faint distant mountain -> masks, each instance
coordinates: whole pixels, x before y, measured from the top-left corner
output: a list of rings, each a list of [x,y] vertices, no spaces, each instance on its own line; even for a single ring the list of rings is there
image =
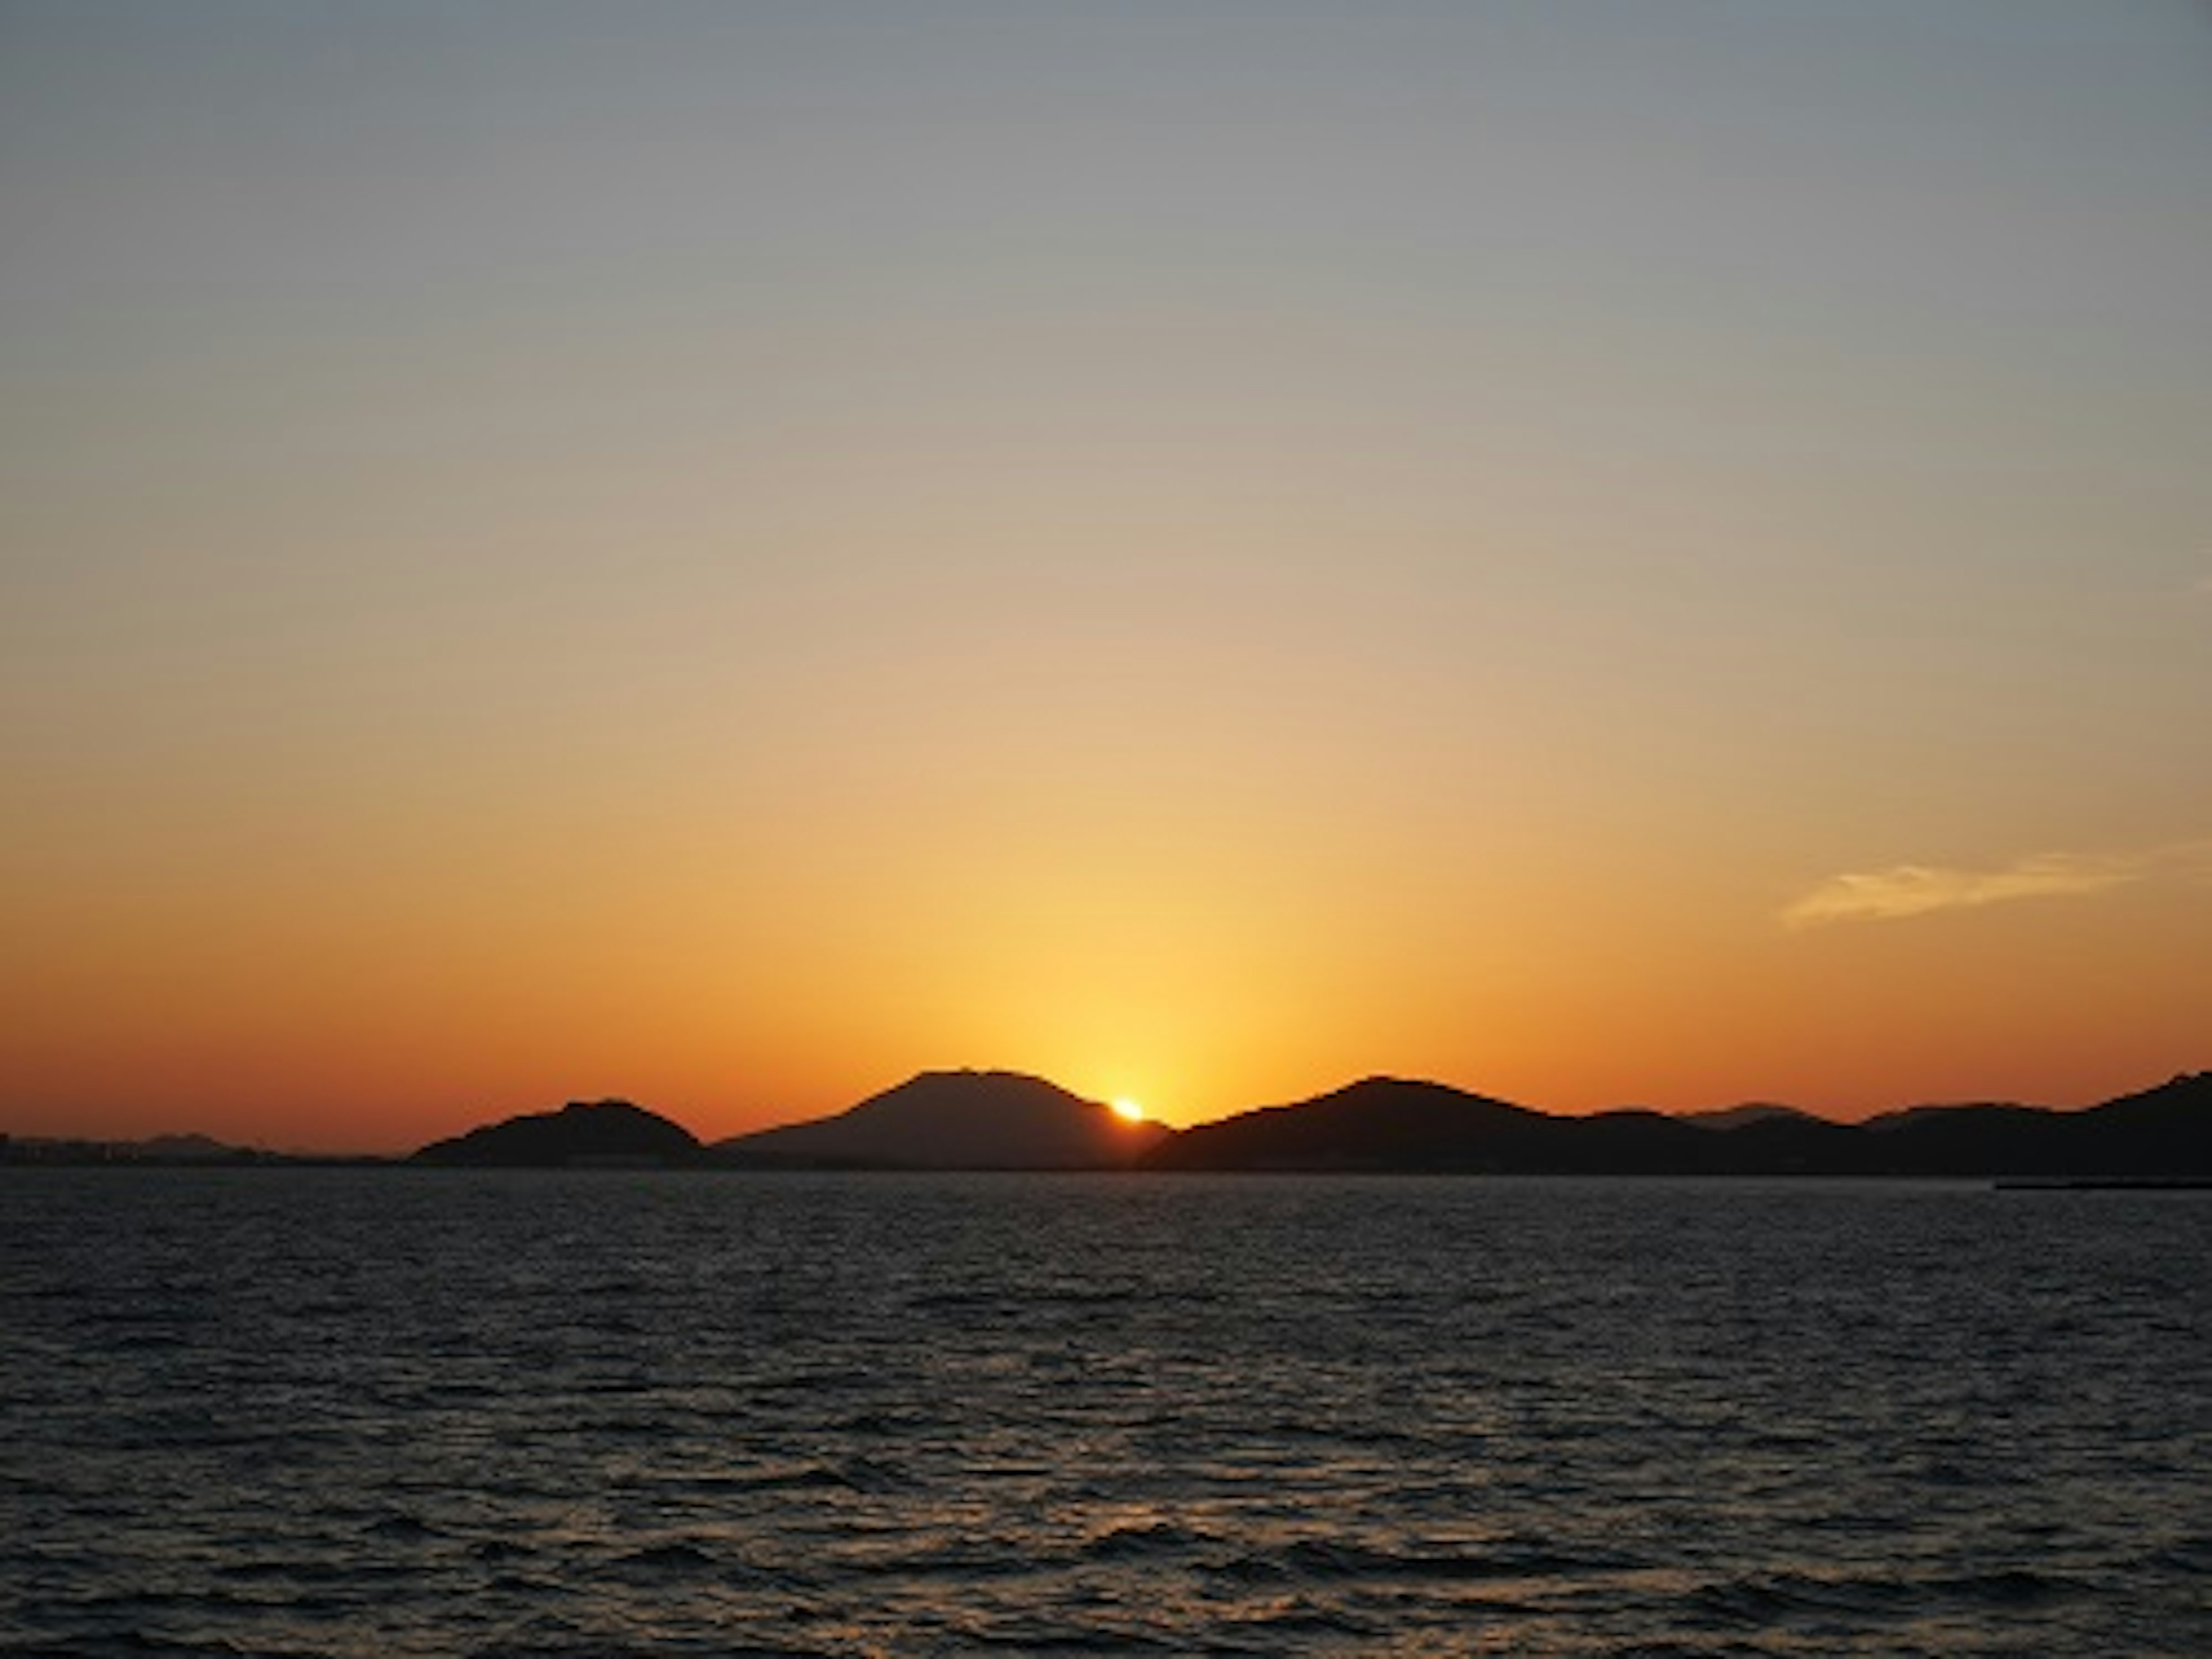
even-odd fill
[[[1676,1114],[1678,1121],[1696,1127],[1716,1129],[1737,1129],[1752,1123],[1784,1120],[1824,1121],[1814,1115],[1784,1103],[1751,1102],[1729,1107]]]
[[[283,1163],[289,1160],[264,1150],[233,1146],[198,1133],[159,1134],[144,1139],[110,1141],[0,1135],[0,1164],[124,1164],[168,1167]]]
[[[1103,1103],[1085,1100],[1042,1079],[1005,1071],[926,1072],[839,1115],[742,1135],[716,1143],[714,1153],[729,1161],[750,1164],[820,1167],[1067,1170],[1123,1168],[1174,1134],[1164,1125],[1127,1122]]]
[[[236,1147],[197,1132],[159,1134],[133,1144],[136,1158],[143,1162],[183,1164],[234,1161],[253,1156],[246,1149]]]
[[[1883,1111],[1861,1120],[1860,1127],[1884,1134],[1909,1126],[1971,1121],[1977,1115],[2011,1112],[2047,1113],[2051,1108],[1994,1100],[1917,1104]]]
[[[516,1116],[426,1146],[413,1155],[413,1162],[437,1164],[495,1167],[659,1166],[696,1163],[702,1151],[701,1144],[688,1130],[662,1116],[625,1101],[612,1100],[592,1103],[572,1103],[557,1110]]]
[[[1918,1108],[1851,1126],[1786,1109],[1760,1109],[1702,1123],[1638,1109],[1578,1116],[1554,1115],[1433,1084],[1375,1077],[1307,1102],[1254,1111],[1183,1132],[1146,1158],[1147,1166],[1164,1170],[1445,1171],[1531,1174],[1844,1176],[2158,1179],[2212,1177],[2212,1073],[2197,1073],[2082,1111],[2005,1104]]]

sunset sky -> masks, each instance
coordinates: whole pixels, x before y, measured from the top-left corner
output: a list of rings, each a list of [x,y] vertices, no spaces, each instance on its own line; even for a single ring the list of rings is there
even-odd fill
[[[1917,1100],[1999,1097],[2075,1105],[2212,1064],[2212,14],[2185,0],[1502,0],[1498,3],[266,3],[0,4],[0,1132],[109,1136],[190,1128],[275,1146],[390,1150],[572,1097],[630,1097],[710,1137],[840,1109],[925,1066],[1006,1066],[1189,1123],[1392,1071],[1562,1110],[1779,1098],[1845,1117]]]

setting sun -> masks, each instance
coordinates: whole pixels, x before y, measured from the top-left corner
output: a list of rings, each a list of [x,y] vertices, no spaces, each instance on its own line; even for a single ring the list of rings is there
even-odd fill
[[[1111,1110],[1121,1120],[1133,1123],[1145,1121],[1147,1113],[1140,1102],[1124,1097],[1115,1098],[1109,1103]]]

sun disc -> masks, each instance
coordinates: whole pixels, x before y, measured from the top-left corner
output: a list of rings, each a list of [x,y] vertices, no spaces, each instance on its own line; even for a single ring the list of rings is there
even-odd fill
[[[1123,1121],[1134,1123],[1144,1121],[1146,1115],[1145,1109],[1140,1102],[1124,1097],[1114,1098],[1109,1103],[1112,1111]]]

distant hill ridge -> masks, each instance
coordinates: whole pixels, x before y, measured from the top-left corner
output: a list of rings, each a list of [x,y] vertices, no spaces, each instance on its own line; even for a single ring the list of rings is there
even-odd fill
[[[1176,1170],[1443,1171],[1526,1174],[1881,1176],[2143,1179],[2212,1176],[2212,1073],[2184,1074],[2159,1087],[2075,1112],[2002,1103],[1917,1109],[1854,1126],[1793,1112],[1761,1109],[1719,1125],[1638,1110],[1559,1117],[1437,1085],[1376,1077],[1308,1102],[1250,1112],[1186,1131],[1154,1151],[1146,1167]]]
[[[1679,1121],[1702,1127],[1731,1129],[1743,1127],[1750,1123],[1778,1120],[1820,1121],[1813,1114],[1784,1103],[1763,1102],[1747,1102],[1731,1107],[1686,1112],[1675,1115]]]

